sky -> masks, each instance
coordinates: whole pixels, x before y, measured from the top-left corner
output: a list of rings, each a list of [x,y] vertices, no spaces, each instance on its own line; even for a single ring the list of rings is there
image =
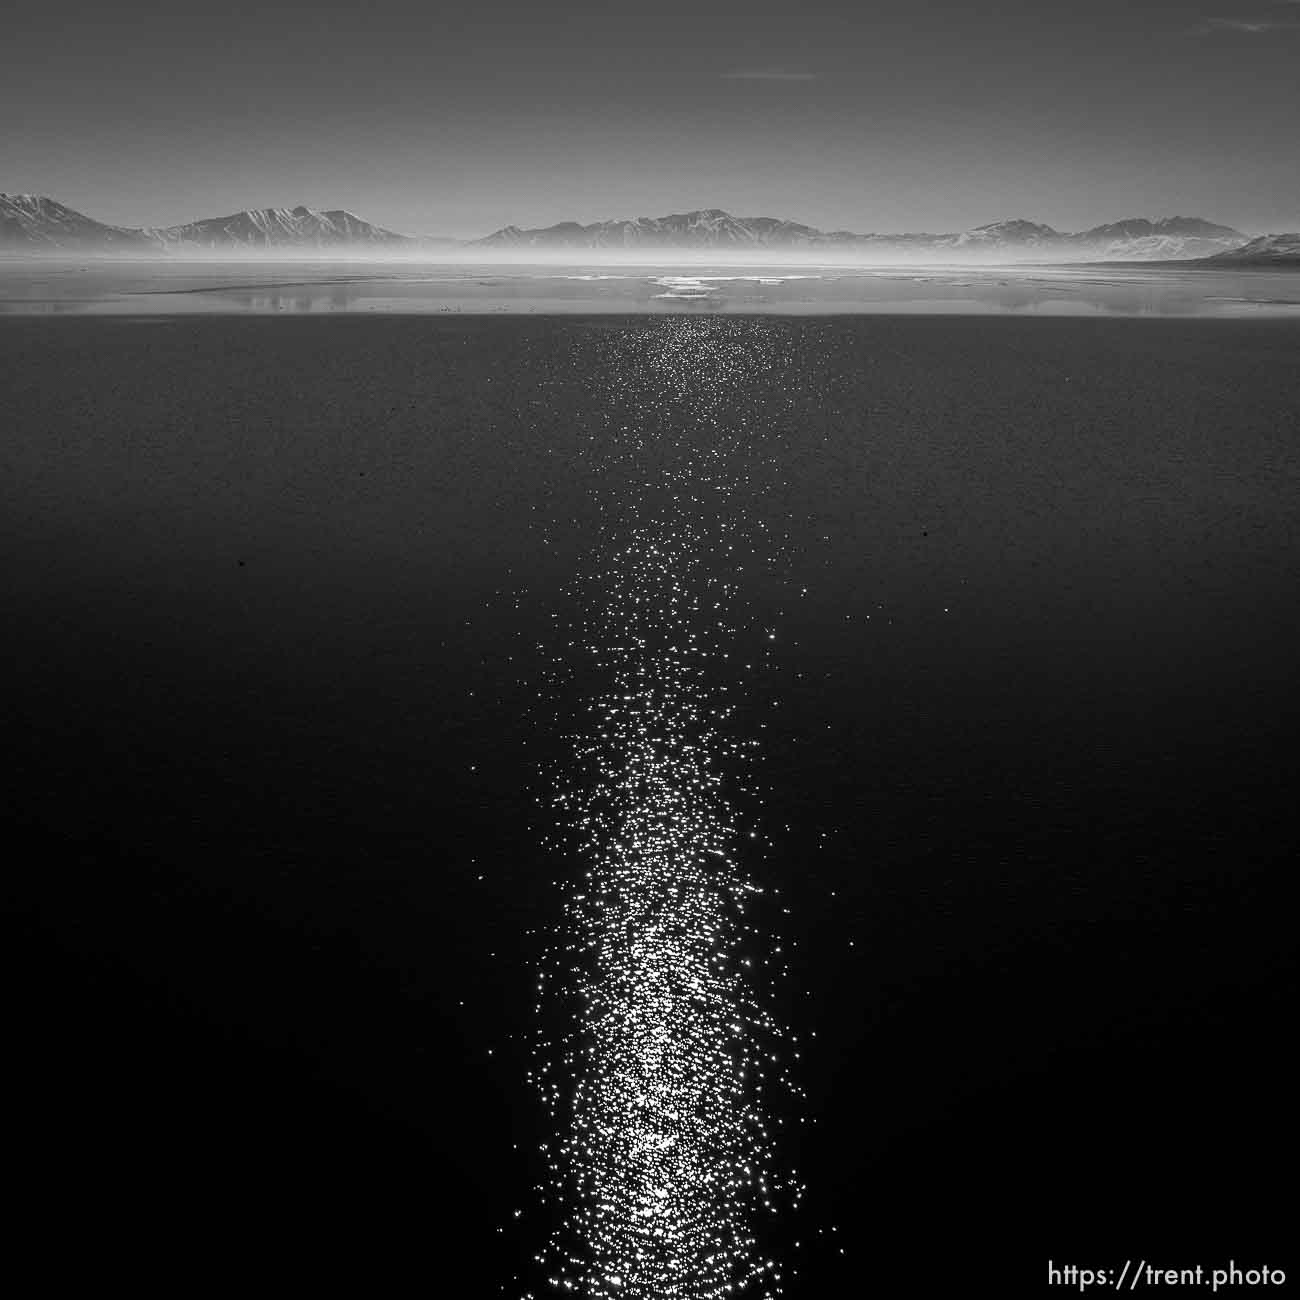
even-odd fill
[[[258,206],[342,207],[401,233],[477,237],[507,224],[532,226],[720,207],[739,215],[781,216],[828,229],[946,232],[1020,216],[1072,231],[1127,216],[1197,215],[1254,233],[1300,229],[1300,176],[1294,136],[1300,109],[1300,0],[1094,0],[1086,5],[1055,0],[860,0],[856,3],[609,0],[482,0],[458,6],[391,0],[226,6],[182,0],[67,0],[22,6],[0,26],[0,191],[45,193],[105,222],[161,226]]]

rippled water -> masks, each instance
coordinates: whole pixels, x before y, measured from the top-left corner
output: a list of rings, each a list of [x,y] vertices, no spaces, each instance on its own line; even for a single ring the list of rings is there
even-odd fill
[[[781,1294],[784,1268],[759,1244],[758,1220],[799,1199],[764,1093],[781,1084],[788,1093],[791,1041],[767,1010],[766,988],[780,959],[751,924],[749,904],[758,890],[746,868],[760,834],[745,821],[743,789],[755,740],[739,733],[736,720],[752,668],[773,648],[776,628],[757,628],[747,606],[746,571],[773,565],[774,542],[748,505],[780,471],[769,432],[780,405],[756,422],[735,415],[736,397],[793,363],[789,335],[748,323],[683,319],[651,331],[615,335],[589,379],[587,480],[601,526],[573,584],[579,613],[556,663],[557,680],[572,682],[578,696],[568,759],[556,774],[554,804],[570,881],[566,915],[542,972],[543,1014],[557,1001],[566,1012],[558,1035],[542,1038],[536,1075],[556,1127],[549,1191],[564,1216],[551,1248],[551,1282],[585,1296],[715,1300],[743,1290],[754,1297]]]
[[[487,276],[463,316],[327,315],[238,305],[299,290],[212,267],[139,271],[54,272],[21,309],[109,312],[109,317],[0,320],[5,372],[8,669],[0,688],[16,770],[9,800],[41,854],[10,882],[25,912],[15,1050],[21,1173],[36,1205],[80,1202],[132,1268],[141,1222],[183,1260],[213,1259],[213,1234],[260,1224],[273,1244],[325,1240],[366,1279],[477,1269],[477,1292],[665,1296],[914,1294],[919,1260],[938,1294],[960,1294],[974,1272],[1039,1279],[1047,1252],[1098,1250],[1098,1222],[1133,1223],[1172,1258],[1269,1252],[1285,1231],[1269,1175],[1290,1096],[1272,1060],[1295,963],[1282,885],[1293,877],[1297,550],[1296,327],[1293,322],[728,315],[729,295],[836,293],[846,280],[723,279],[662,268],[615,280],[538,277],[562,301],[625,315],[486,315],[482,302],[527,278]],[[335,285],[340,296],[408,287],[415,312],[439,301],[407,271]],[[978,287],[956,274],[865,279],[916,296]],[[1216,277],[1205,303],[1269,278]],[[121,1168],[153,1190],[122,1199]]]

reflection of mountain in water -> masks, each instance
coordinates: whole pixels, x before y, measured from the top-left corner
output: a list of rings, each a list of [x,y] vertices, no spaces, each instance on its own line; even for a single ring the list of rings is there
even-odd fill
[[[235,293],[228,296],[249,312],[258,313],[270,312],[315,313],[334,311],[347,311],[354,305],[354,301],[345,288],[335,286],[328,289],[303,288],[292,292]]]

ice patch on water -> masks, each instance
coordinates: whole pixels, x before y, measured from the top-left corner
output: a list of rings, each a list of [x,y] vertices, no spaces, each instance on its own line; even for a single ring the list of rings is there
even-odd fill
[[[658,298],[705,298],[718,292],[717,286],[709,283],[699,277],[677,276],[654,277],[651,282],[665,288],[666,292],[654,296]]]

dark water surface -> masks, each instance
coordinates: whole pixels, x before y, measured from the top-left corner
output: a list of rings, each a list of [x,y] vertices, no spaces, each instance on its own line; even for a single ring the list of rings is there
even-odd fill
[[[280,1277],[361,1280],[375,1291],[463,1275],[457,1295],[517,1294],[549,1224],[533,1197],[548,1120],[525,1082],[538,931],[559,919],[558,863],[539,838],[538,767],[562,752],[534,708],[575,572],[595,540],[592,386],[617,336],[673,326],[650,318],[471,316],[291,319],[3,319],[4,728],[10,753],[10,1158],[34,1230],[78,1241],[108,1277],[157,1284],[184,1270],[244,1274],[263,1250]],[[776,1013],[800,1035],[806,1126],[792,1107],[787,1147],[810,1190],[794,1234],[792,1296],[949,1293],[994,1270],[1010,1293],[1038,1294],[1047,1258],[1118,1268],[1126,1258],[1287,1263],[1275,1172],[1289,1167],[1294,921],[1282,901],[1295,856],[1299,327],[1289,322],[729,317],[718,328],[777,331],[788,364],[745,379],[727,419],[767,441],[783,472],[736,509],[783,538],[783,556],[742,583],[753,626],[775,631],[772,653],[748,675],[741,723],[760,744],[767,851],[749,862],[793,961]]]

